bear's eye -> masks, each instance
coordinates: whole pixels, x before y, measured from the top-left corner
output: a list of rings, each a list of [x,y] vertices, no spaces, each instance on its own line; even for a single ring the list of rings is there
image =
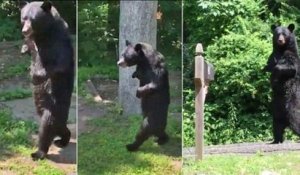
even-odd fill
[[[22,22],[26,21],[27,19],[28,21],[28,16],[24,16],[22,19]]]

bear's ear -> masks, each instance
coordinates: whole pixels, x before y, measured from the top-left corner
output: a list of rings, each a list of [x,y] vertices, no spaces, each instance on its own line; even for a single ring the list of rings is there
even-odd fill
[[[295,28],[295,25],[294,24],[290,24],[289,23],[288,28],[290,31],[291,32],[293,32]]]
[[[142,44],[138,43],[139,44],[136,44],[134,48],[136,52],[138,52],[139,53],[142,49]]]
[[[130,41],[126,40],[126,46],[131,46],[132,45]]]
[[[273,24],[271,26],[271,30],[274,31],[277,27],[277,25]]]
[[[41,6],[42,9],[46,12],[50,12],[52,7],[52,3],[49,1],[45,1]]]
[[[22,8],[28,4],[28,2],[26,1],[21,0],[20,2],[19,0],[19,5],[18,3],[19,6],[20,11]]]

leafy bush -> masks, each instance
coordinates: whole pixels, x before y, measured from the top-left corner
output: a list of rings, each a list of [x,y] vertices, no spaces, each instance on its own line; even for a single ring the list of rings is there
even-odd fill
[[[115,49],[111,50],[107,49],[108,43],[116,44],[118,34],[115,28],[109,28],[108,13],[109,7],[109,3],[105,2],[93,2],[79,2],[78,19],[78,26],[79,30],[78,37],[80,41],[78,49],[79,57],[79,66],[89,66],[98,65],[115,62],[116,58],[115,54],[116,50]],[[113,19],[118,20],[119,19]]]
[[[3,41],[12,40],[16,40],[21,38],[21,34],[19,16],[19,10],[16,4],[16,2],[9,0],[11,1],[6,1],[0,2],[0,42]]]
[[[259,0],[253,1],[244,0],[224,1],[207,0],[203,1],[189,2],[185,8],[188,14],[198,14],[192,19],[187,21],[187,24],[191,24],[192,28],[188,27],[187,43],[184,52],[184,111],[183,109],[184,143],[185,147],[194,145],[194,118],[195,114],[194,101],[194,85],[192,81],[193,77],[193,59],[195,42],[203,42],[206,49],[205,56],[206,60],[213,64],[216,72],[215,79],[210,85],[205,106],[205,131],[204,135],[206,144],[218,144],[261,141],[272,140],[272,118],[270,114],[271,89],[269,81],[270,74],[265,73],[262,70],[272,50],[270,25],[279,21],[284,25],[294,22],[299,16],[294,8],[284,5],[281,9],[281,14],[280,18],[275,18],[264,5],[263,1]],[[195,9],[195,3],[201,9],[199,10],[208,12],[201,15],[199,11],[193,11],[188,8]],[[287,139],[296,139],[295,135],[288,132]]]
[[[185,16],[186,21],[185,31],[188,35],[187,37],[188,43],[195,43],[200,41],[205,45],[211,44],[212,40],[221,36],[228,30],[233,28],[236,23],[234,19],[238,17],[245,19],[249,19],[257,17],[264,11],[265,6],[261,5],[263,0],[234,0],[230,1],[224,0],[221,1],[217,0],[203,0],[201,1],[185,1]]]

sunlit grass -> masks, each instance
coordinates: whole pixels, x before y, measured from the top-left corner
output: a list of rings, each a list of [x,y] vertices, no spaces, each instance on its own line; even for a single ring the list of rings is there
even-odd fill
[[[282,175],[298,175],[300,171],[300,152],[285,152],[281,153],[264,154],[258,153],[254,155],[237,155],[233,154],[219,155],[208,155],[201,161],[196,161],[193,159],[188,159],[184,160],[183,169],[183,174],[211,174],[234,175],[239,175],[243,174],[248,175],[258,175],[264,172],[271,172],[276,173]]]
[[[170,142],[163,146],[160,146],[155,143],[152,138],[144,143],[137,152],[131,153],[126,150],[125,145],[133,141],[135,135],[139,128],[142,117],[140,116],[130,116],[127,118],[119,115],[115,112],[111,112],[106,116],[91,120],[90,123],[90,129],[88,133],[84,133],[79,136],[79,174],[119,174],[125,175],[144,174],[180,174],[181,156],[181,124],[175,119],[170,117],[167,130],[171,137]]]

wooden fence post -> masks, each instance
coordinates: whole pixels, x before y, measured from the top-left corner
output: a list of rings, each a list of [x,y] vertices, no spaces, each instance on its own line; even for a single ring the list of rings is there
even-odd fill
[[[201,160],[203,159],[204,149],[204,104],[209,82],[214,79],[214,70],[213,66],[205,61],[204,62],[203,53],[203,49],[202,44],[198,43],[196,47],[195,66],[195,76],[194,80],[195,84],[195,115],[196,113],[195,122],[195,139],[196,145],[195,150],[196,156],[196,160]]]

